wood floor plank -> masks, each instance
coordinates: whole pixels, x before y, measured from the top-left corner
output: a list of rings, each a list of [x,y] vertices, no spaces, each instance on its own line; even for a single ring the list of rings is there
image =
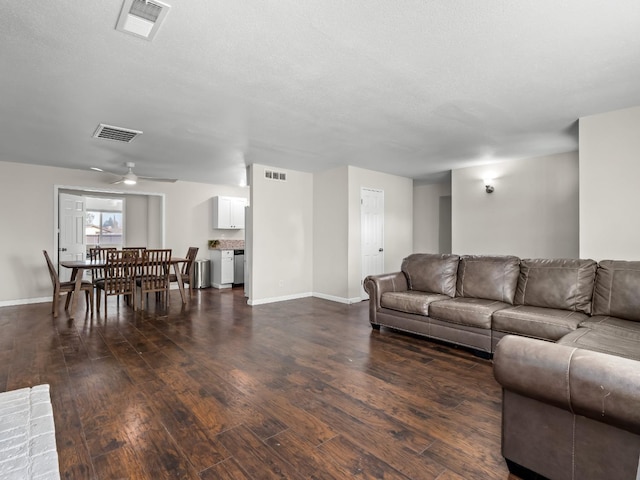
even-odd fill
[[[293,431],[289,430],[268,439],[266,443],[282,457],[287,459],[297,471],[302,473],[307,478],[311,478],[315,480],[340,480],[348,476],[345,469],[331,461],[331,452],[320,448],[297,435]]]
[[[355,477],[365,479],[409,480],[409,478],[394,469],[380,459],[362,450],[352,443],[340,436],[327,442],[320,446],[320,450],[326,453],[331,462],[344,472],[344,478],[351,478]],[[425,479],[428,478],[425,474]]]
[[[253,478],[243,470],[240,464],[233,458],[226,459],[227,460],[220,462],[209,468],[199,473],[201,480],[252,480]]]
[[[254,478],[267,479],[290,479],[292,480],[306,478],[303,475],[295,471],[294,467],[286,461],[277,453],[263,442],[245,426],[240,426],[220,434],[220,440],[225,447],[231,454],[242,466],[245,471]]]
[[[71,320],[63,308],[54,320],[46,303],[0,308],[0,391],[45,383],[50,385],[61,476],[66,479],[171,478],[228,479],[304,479],[383,478],[420,480],[505,479],[510,478],[500,452],[501,389],[493,377],[491,362],[473,356],[469,351],[384,329],[374,332],[368,323],[368,302],[348,305],[312,298],[249,307],[240,289],[196,290],[185,308],[174,290],[168,308],[153,302],[148,311],[140,312],[109,298],[108,315],[84,316],[82,301],[76,319]]]

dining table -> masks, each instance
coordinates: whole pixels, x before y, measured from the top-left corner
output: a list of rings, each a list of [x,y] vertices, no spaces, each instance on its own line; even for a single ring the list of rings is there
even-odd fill
[[[74,318],[77,304],[77,299],[81,289],[82,280],[84,276],[84,272],[106,267],[106,260],[96,259],[86,259],[84,260],[70,260],[60,261],[60,266],[71,269],[71,281],[75,282],[70,308],[70,318]],[[170,263],[173,267],[181,297],[182,303],[187,305],[187,295],[185,291],[184,284],[180,270],[181,264],[187,262],[188,258],[178,257],[171,257]]]

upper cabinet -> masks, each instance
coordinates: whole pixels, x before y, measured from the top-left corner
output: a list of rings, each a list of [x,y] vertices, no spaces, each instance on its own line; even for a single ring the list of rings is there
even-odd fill
[[[248,204],[246,198],[239,197],[213,196],[214,229],[245,229],[245,206]]]

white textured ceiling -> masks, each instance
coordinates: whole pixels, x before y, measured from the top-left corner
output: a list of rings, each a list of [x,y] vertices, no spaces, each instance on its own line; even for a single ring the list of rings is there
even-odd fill
[[[0,21],[0,160],[83,169],[93,166],[124,171],[124,162],[134,161],[138,175],[170,177],[199,182],[239,184],[250,162],[305,171],[320,171],[340,165],[351,165],[421,179],[456,167],[576,150],[578,117],[640,105],[640,0],[547,0],[346,0],[233,0],[164,0],[173,7],[152,43],[114,30],[122,0],[78,1],[1,0]],[[144,131],[131,145],[91,138],[99,122]]]

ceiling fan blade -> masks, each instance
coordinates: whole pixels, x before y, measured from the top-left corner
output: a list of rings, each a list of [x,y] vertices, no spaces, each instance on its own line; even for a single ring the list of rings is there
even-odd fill
[[[149,181],[162,182],[169,183],[173,183],[177,182],[177,179],[165,178],[156,177],[152,177],[138,176],[139,179]]]
[[[114,185],[123,183],[123,179],[118,180],[113,182],[110,182],[110,184]]]

